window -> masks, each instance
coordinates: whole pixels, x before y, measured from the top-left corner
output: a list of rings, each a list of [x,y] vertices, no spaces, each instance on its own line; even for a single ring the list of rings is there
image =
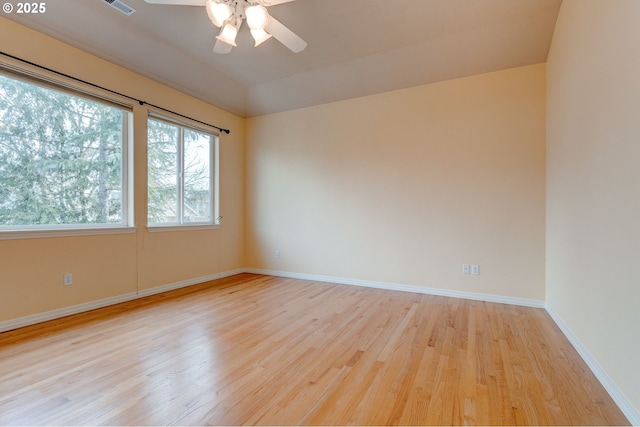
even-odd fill
[[[69,90],[60,86],[17,74],[0,74],[0,231],[15,231],[129,227],[132,222],[129,199],[128,144],[130,109],[73,89]]]
[[[217,224],[216,182],[218,137],[214,134],[163,118],[154,116],[148,119],[148,226],[189,226]]]

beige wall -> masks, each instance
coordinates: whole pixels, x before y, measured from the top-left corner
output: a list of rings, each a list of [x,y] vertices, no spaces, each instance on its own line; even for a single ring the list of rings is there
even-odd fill
[[[135,220],[138,230],[132,234],[16,240],[0,240],[0,322],[160,286],[190,280],[243,267],[243,205],[245,120],[191,97],[0,17],[0,50],[5,52],[204,121],[231,129],[231,135],[221,135],[221,213],[224,217],[223,226],[218,230],[154,233],[146,232],[146,121],[144,108],[138,106],[135,127]],[[74,285],[63,288],[63,273],[74,273]]]
[[[591,0],[564,0],[557,24],[548,63],[548,78],[547,291],[548,304],[568,326],[636,408],[640,408],[640,312],[637,307],[640,296],[640,136],[640,2],[636,0],[597,1]]]
[[[348,278],[544,300],[545,162],[545,68],[542,64],[249,119],[247,125],[247,267]],[[480,264],[480,276],[462,275],[462,263]],[[275,259],[274,250],[280,250],[281,258]]]

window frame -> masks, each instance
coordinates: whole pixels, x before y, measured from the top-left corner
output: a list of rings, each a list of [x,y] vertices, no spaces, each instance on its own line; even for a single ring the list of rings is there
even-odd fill
[[[127,234],[136,232],[134,213],[133,184],[133,141],[134,129],[133,104],[130,100],[105,90],[77,82],[28,64],[24,64],[10,58],[0,58],[0,75],[83,99],[121,110],[123,114],[121,147],[122,155],[120,164],[121,172],[121,192],[122,196],[121,221],[117,223],[46,224],[20,225],[8,225],[0,224],[0,240],[75,236],[113,234]]]
[[[152,232],[159,232],[216,229],[220,228],[220,221],[219,176],[219,133],[217,129],[206,127],[200,124],[193,123],[183,118],[179,118],[167,112],[158,112],[151,108],[148,110],[147,123],[151,120],[178,127],[177,155],[178,159],[178,166],[176,172],[176,177],[178,190],[177,203],[179,210],[177,214],[178,222],[149,222],[149,160],[148,156],[149,150],[149,135],[147,127],[147,183],[146,214],[147,231]],[[191,222],[184,222],[184,162],[185,158],[184,143],[185,129],[210,136],[209,180],[211,220],[207,221]]]

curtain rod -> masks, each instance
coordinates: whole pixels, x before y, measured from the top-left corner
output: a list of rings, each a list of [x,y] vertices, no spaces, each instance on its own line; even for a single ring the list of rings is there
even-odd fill
[[[147,102],[121,93],[98,85],[70,75],[49,68],[29,61],[4,52],[0,51],[2,55],[24,63],[69,79],[94,87],[134,101],[135,101],[141,105],[146,105],[178,116],[216,129],[227,134],[230,134],[230,130],[198,120],[162,107]]]

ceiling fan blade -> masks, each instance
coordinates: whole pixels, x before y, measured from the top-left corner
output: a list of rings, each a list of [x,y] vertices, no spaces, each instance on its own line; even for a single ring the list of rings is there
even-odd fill
[[[145,2],[151,4],[170,5],[193,6],[206,6],[206,0],[145,0]]]
[[[268,22],[265,28],[266,31],[288,48],[295,53],[298,53],[302,51],[307,47],[307,43],[301,38],[277,20],[271,16],[269,16]]]
[[[232,46],[218,39],[217,39],[213,49],[214,52],[220,54],[227,54],[231,52],[232,48]]]

